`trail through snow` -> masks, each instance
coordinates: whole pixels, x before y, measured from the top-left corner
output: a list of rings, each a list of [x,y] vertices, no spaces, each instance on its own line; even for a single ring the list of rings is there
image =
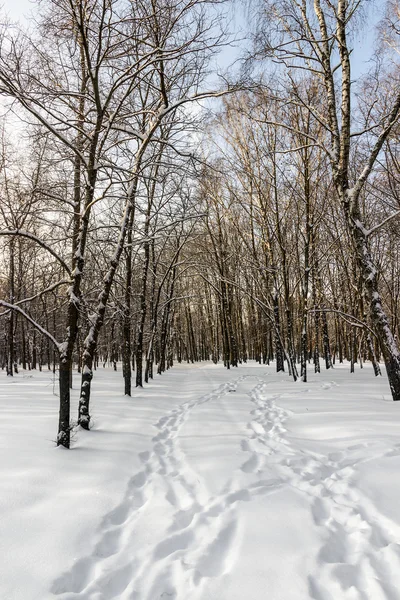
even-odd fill
[[[144,434],[133,459],[131,475],[120,496],[79,547],[78,535],[74,552],[80,553],[63,570],[55,560],[58,573],[48,584],[48,592],[29,596],[24,586],[6,588],[5,600],[47,599],[70,600],[245,600],[400,600],[400,486],[397,482],[400,463],[399,408],[381,398],[387,392],[384,380],[374,380],[368,368],[351,379],[343,367],[311,378],[308,384],[293,384],[269,368],[253,364],[230,372],[210,365],[200,368],[178,368],[149,392],[146,402],[133,398],[142,421],[134,425],[137,435]],[[113,497],[117,497],[129,467],[125,462]],[[120,409],[134,415],[136,409],[123,400]],[[78,510],[79,493],[70,499],[69,508]],[[102,452],[113,452],[110,435]],[[126,461],[130,454],[120,451],[116,459]],[[85,446],[78,446],[71,454],[84,454]],[[104,481],[99,483],[100,494],[106,493]],[[114,437],[126,434],[126,430],[113,432]],[[88,453],[94,457],[97,449],[92,447]],[[98,376],[112,378],[110,371]],[[28,537],[32,553],[35,545]],[[88,490],[83,501],[91,498]]]

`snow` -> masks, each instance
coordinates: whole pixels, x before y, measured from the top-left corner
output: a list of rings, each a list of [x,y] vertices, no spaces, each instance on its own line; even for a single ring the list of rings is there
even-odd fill
[[[399,600],[400,596],[400,403],[392,403],[386,377],[374,378],[370,365],[352,375],[347,364],[314,376],[310,371],[308,383],[294,382],[286,375],[253,363],[229,371],[209,363],[197,365],[178,365],[130,398],[122,396],[122,374],[108,369],[98,369],[93,378],[93,430],[76,432],[71,451],[55,447],[58,401],[55,395],[57,386],[49,372],[16,375],[13,379],[0,374],[0,441],[2,448],[0,470],[0,599],[5,600],[167,600],[331,600]],[[79,375],[75,375],[73,397],[73,416],[77,413]]]
[[[68,289],[68,293],[70,301],[71,302],[75,305],[78,306],[80,305],[80,301],[78,297],[74,294],[72,285]]]
[[[354,221],[354,225],[361,231],[364,236],[367,236],[369,232],[365,229],[364,225],[362,224],[360,220],[356,219]],[[351,198],[350,199],[351,201]]]
[[[58,343],[57,345],[60,355],[62,356],[66,354],[68,347],[68,342],[64,341],[66,342]]]

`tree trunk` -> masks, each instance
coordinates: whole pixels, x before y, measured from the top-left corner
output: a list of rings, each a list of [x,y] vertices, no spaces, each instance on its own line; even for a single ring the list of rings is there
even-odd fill
[[[124,394],[131,397],[132,387],[132,368],[131,359],[132,355],[131,334],[131,307],[132,285],[132,234],[134,211],[132,211],[131,217],[128,226],[126,256],[125,264],[126,268],[125,294],[122,331],[123,335],[123,366],[124,388]]]
[[[377,279],[377,271],[373,263],[365,229],[362,227],[360,215],[357,206],[353,206],[351,217],[348,222],[356,248],[359,267],[362,275],[365,288],[370,304],[370,312],[372,321],[379,340],[381,350],[384,360],[393,400],[396,401],[400,400],[400,354],[392,332],[389,323],[387,316],[382,306],[382,301],[378,290]],[[346,205],[348,215],[350,214]]]
[[[284,353],[282,345],[281,337],[280,322],[279,307],[278,294],[276,290],[273,295],[274,322],[275,328],[275,344],[276,366],[276,372],[284,372]]]

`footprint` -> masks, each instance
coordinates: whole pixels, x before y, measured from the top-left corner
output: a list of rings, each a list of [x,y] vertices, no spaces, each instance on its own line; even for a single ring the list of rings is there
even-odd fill
[[[235,492],[230,493],[227,497],[227,501],[230,505],[238,501],[249,501],[251,500],[251,496],[249,491],[245,489],[241,490],[239,490]]]
[[[102,538],[98,543],[95,548],[94,552],[95,556],[99,557],[104,558],[111,556],[117,553],[119,549],[119,545],[120,539],[122,532],[119,528],[105,533]]]
[[[310,597],[314,600],[335,600],[331,594],[326,590],[322,586],[313,576],[308,576],[309,591]]]
[[[77,594],[81,593],[87,586],[89,582],[93,564],[93,560],[90,556],[86,558],[79,559],[68,572],[65,573],[55,580],[51,587],[51,592],[56,595],[60,595],[69,592]]]
[[[385,457],[395,457],[400,456],[400,449],[394,449],[385,454]]]
[[[233,519],[225,525],[212,542],[208,546],[204,554],[201,558],[196,568],[197,573],[201,577],[207,577],[211,578],[220,576],[229,571],[232,566],[232,562],[230,558],[232,551],[232,547],[237,547],[238,543],[236,539],[238,531],[238,526],[237,521]]]
[[[347,590],[354,586],[357,590],[359,586],[358,584],[359,567],[355,565],[349,564],[341,564],[334,567],[332,572],[336,577],[343,591]]]
[[[371,545],[376,549],[380,549],[385,548],[391,543],[383,531],[376,525],[370,524],[371,529],[370,538]]]
[[[261,466],[262,466],[262,462],[258,454],[257,453],[253,453],[251,457],[240,467],[243,472],[248,473],[254,473],[260,470]]]
[[[132,580],[134,573],[133,565],[129,564],[104,574],[96,583],[96,586],[100,589],[103,595],[101,596],[110,600],[114,598],[119,598],[121,594],[125,591],[129,584]]]
[[[343,526],[339,523],[335,522],[330,532],[329,538],[318,554],[321,562],[330,564],[337,563],[346,563],[350,552],[351,555],[352,549],[349,545],[349,541],[348,536]]]
[[[153,555],[155,560],[160,560],[170,555],[179,550],[183,550],[187,549],[188,545],[193,541],[193,533],[190,531],[186,531],[179,534],[174,535],[159,543],[156,547]]]
[[[165,495],[166,500],[173,506],[179,506],[179,501],[177,496],[173,488],[169,485],[169,488]],[[164,474],[166,473],[161,473]]]
[[[131,503],[126,500],[120,504],[107,515],[104,521],[105,525],[120,525],[126,521],[130,513]]]
[[[241,449],[246,452],[251,451],[250,445],[248,441],[246,440],[242,440],[241,443]]]
[[[332,452],[328,454],[328,460],[332,462],[337,462],[341,460],[344,456],[344,453],[341,451],[335,451],[337,452]],[[349,450],[352,448],[348,448]]]
[[[170,527],[170,531],[182,530],[188,527],[192,522],[196,514],[200,512],[201,508],[199,504],[195,503],[188,509],[184,510],[180,510],[174,515],[174,519],[173,523]]]
[[[165,417],[160,418],[158,422],[154,425],[155,427],[160,428],[164,427],[164,425],[166,425],[171,418],[170,416],[163,416]]]
[[[149,451],[145,451],[140,453],[139,452],[139,457],[142,463],[146,463],[149,459],[151,454],[150,453]]]
[[[313,519],[316,525],[320,526],[324,524],[330,515],[330,511],[327,502],[323,498],[316,497],[313,503],[311,508],[312,514]]]
[[[144,487],[142,486],[146,483],[147,477],[147,476],[146,472],[142,471],[138,473],[130,480],[129,485],[132,486],[139,488]]]
[[[178,596],[179,588],[182,587],[179,583],[175,584],[172,577],[171,572],[171,566],[169,565],[157,575],[151,587],[150,592],[146,596],[146,600],[177,600]]]

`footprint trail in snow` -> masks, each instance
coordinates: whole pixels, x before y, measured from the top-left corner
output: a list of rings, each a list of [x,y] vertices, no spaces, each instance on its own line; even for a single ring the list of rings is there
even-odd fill
[[[122,501],[102,521],[92,554],[79,560],[53,583],[51,593],[62,600],[159,600],[202,600],[208,580],[231,572],[237,561],[244,527],[239,510],[240,504],[288,488],[308,498],[313,521],[322,541],[313,570],[307,573],[309,598],[321,600],[400,600],[400,535],[400,528],[378,512],[374,505],[352,485],[357,464],[366,460],[365,447],[361,444],[324,455],[311,452],[290,441],[286,425],[293,413],[279,406],[280,395],[268,393],[268,385],[264,379],[248,375],[221,385],[209,393],[172,410],[155,423],[156,432],[150,449],[139,454],[143,468],[131,478]],[[219,401],[232,391],[242,391],[244,386],[253,406],[240,447],[244,454],[241,464],[215,495],[210,493],[203,478],[193,469],[181,447],[179,436],[182,428],[189,418],[196,419],[196,408],[203,404]],[[161,513],[163,518],[155,521]]]
[[[318,455],[292,446],[286,437],[286,422],[293,414],[277,405],[280,395],[268,395],[266,383],[261,382],[249,395],[256,408],[251,412],[252,420],[248,423],[249,439],[242,440],[242,449],[251,455],[241,468],[246,472],[257,472],[268,460],[280,468],[282,481],[310,497],[312,515],[315,525],[324,529],[321,537],[325,540],[318,554],[315,572],[309,574],[308,579],[310,597],[315,600],[400,600],[400,528],[386,517],[380,514],[371,502],[352,486],[356,465],[369,459],[365,457],[366,444],[358,444],[348,447],[346,451],[332,452],[326,456]],[[388,456],[397,455],[396,451],[382,454]],[[374,454],[370,458],[378,458],[381,454]]]
[[[236,391],[237,387],[246,377],[240,377],[191,402],[186,402],[155,422],[158,433],[152,438],[152,450],[140,453],[143,469],[130,479],[123,501],[103,519],[92,555],[77,561],[72,568],[53,583],[51,592],[64,600],[80,599],[85,600],[156,600],[161,597],[182,600],[201,598],[203,584],[207,579],[221,576],[232,568],[240,544],[241,526],[236,509],[238,503],[250,501],[252,497],[269,493],[281,485],[279,481],[257,482],[243,488],[237,487],[230,478],[218,495],[210,495],[199,475],[192,470],[179,444],[179,432],[193,410],[199,405],[219,399],[228,393]],[[153,502],[170,506],[169,525],[154,541],[145,547],[137,545],[136,534],[138,528],[144,529],[146,520],[152,520],[151,506]]]

